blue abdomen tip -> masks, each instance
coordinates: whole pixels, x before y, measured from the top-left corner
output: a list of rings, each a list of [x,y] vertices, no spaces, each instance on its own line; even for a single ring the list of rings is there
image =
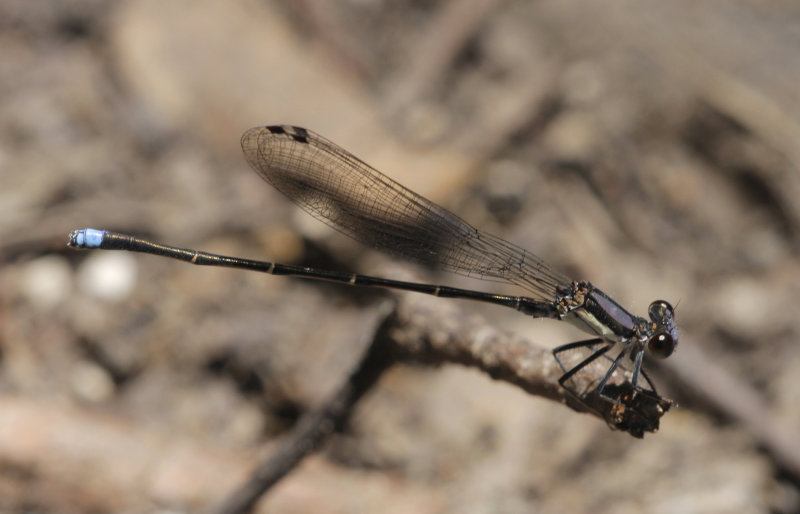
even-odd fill
[[[70,245],[80,248],[96,248],[100,247],[104,238],[104,231],[88,228],[80,230],[77,230],[72,233],[70,239]]]

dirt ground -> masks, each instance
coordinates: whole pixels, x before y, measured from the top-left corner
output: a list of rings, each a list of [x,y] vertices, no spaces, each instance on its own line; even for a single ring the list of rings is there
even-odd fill
[[[210,0],[44,1],[0,0],[0,511],[4,512],[197,512],[218,506],[348,374],[396,296],[323,283],[193,266],[142,254],[67,249],[67,234],[83,226],[109,229],[212,252],[347,271],[398,276],[510,294],[522,291],[398,263],[364,248],[304,214],[250,171],[238,147],[241,134],[253,125],[292,124],[313,129],[400,182],[483,229],[525,247],[574,278],[590,280],[640,316],[656,298],[675,304],[681,344],[670,360],[644,363],[662,393],[678,403],[643,440],[610,429],[602,422],[463,366],[396,365],[358,405],[349,424],[259,501],[258,512],[663,513],[800,512],[800,200],[800,7],[796,2],[485,0],[214,1]],[[576,329],[490,305],[433,299],[548,348],[584,337]]]

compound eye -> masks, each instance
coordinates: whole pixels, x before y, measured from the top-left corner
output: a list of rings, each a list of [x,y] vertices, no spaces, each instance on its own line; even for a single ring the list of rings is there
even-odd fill
[[[674,309],[669,303],[663,300],[659,300],[650,304],[648,311],[652,321],[656,322],[660,322],[666,318],[674,318]]]
[[[670,335],[666,333],[658,333],[649,339],[648,346],[649,353],[655,357],[662,359],[669,357],[673,352],[676,346],[676,343]]]

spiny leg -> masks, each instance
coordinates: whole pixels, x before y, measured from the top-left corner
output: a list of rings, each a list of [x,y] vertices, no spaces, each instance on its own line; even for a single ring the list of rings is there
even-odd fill
[[[603,391],[608,381],[619,366],[628,350],[628,348],[623,348],[614,360],[604,376],[603,377],[598,384],[595,391],[600,397],[617,405],[621,405],[621,403],[616,399],[604,394]]]
[[[558,356],[563,352],[580,348],[591,348],[593,353],[597,351],[590,347],[600,344],[609,344],[606,340],[599,338],[594,338],[587,340],[579,341],[566,344],[557,347],[552,350],[554,357],[564,372],[570,371]],[[579,365],[575,367],[579,370],[587,364]]]
[[[560,366],[565,372],[558,380],[559,384],[566,389],[570,390],[566,383],[570,379],[578,372],[586,367],[598,358],[604,355],[613,345],[600,338],[593,339],[566,344],[558,347],[553,350],[554,357]],[[580,348],[590,348],[594,352],[573,367],[568,369],[559,356],[563,352]],[[604,343],[607,345],[595,351],[593,346]],[[577,391],[572,393],[577,395]]]

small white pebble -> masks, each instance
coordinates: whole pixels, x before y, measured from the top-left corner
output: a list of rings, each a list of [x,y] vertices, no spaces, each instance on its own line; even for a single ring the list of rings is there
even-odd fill
[[[114,392],[115,386],[111,378],[107,372],[95,364],[87,361],[82,361],[75,366],[71,375],[71,382],[74,393],[81,399],[92,402],[101,402],[110,399]]]
[[[53,255],[39,258],[28,263],[21,272],[22,282],[21,291],[29,302],[37,307],[44,309],[51,308],[57,305],[68,296],[72,288],[72,272],[65,258]]]
[[[263,435],[265,422],[264,417],[260,410],[250,406],[245,405],[236,409],[231,417],[230,421],[226,427],[226,434],[235,442],[242,445],[255,443],[259,441],[259,437]]]
[[[118,301],[130,295],[137,280],[138,270],[136,261],[131,255],[121,252],[108,252],[96,251],[83,262],[78,273],[79,285],[85,292],[99,299],[110,301]]]
[[[722,325],[727,327],[735,333],[746,334],[757,334],[765,320],[769,319],[774,303],[774,296],[768,287],[752,279],[738,279],[722,284],[718,287],[714,302],[717,321]]]

